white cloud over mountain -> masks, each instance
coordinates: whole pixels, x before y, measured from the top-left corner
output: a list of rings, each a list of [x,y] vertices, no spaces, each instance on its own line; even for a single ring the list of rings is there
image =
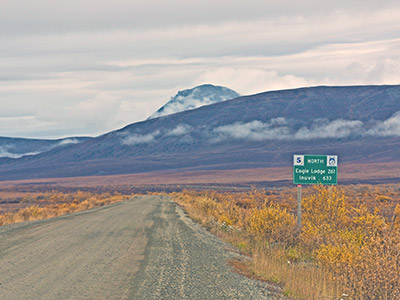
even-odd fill
[[[130,146],[135,145],[144,144],[148,144],[154,142],[159,135],[160,135],[160,131],[158,130],[147,134],[135,134],[125,135],[122,140],[122,144]]]
[[[212,131],[214,136],[212,140],[215,142],[218,142],[229,138],[238,139],[242,139],[255,141],[272,140],[280,140],[289,138],[290,134],[290,130],[286,123],[285,119],[281,118],[273,119],[270,122],[264,123],[257,120],[251,122],[245,123],[240,123],[240,122],[229,125],[220,126],[216,128]]]
[[[340,119],[331,121],[327,120],[318,120],[312,124],[310,128],[306,127],[302,127],[296,131],[290,127],[284,118],[278,118],[265,123],[258,121],[254,121],[246,123],[237,123],[218,127],[213,130],[215,136],[214,141],[220,141],[233,138],[234,139],[241,139],[254,141],[277,140],[306,140],[331,138],[335,139],[348,137],[352,135],[360,135],[363,130],[363,122],[357,121],[344,120]]]
[[[386,120],[382,122],[378,122],[374,127],[367,131],[367,134],[375,136],[400,136],[400,112],[396,112],[393,116]]]
[[[153,132],[145,134],[137,134],[133,133],[123,136],[121,142],[126,145],[150,144],[160,139],[170,136],[179,137],[187,141],[191,141],[191,134],[195,133],[207,139],[212,143],[217,143],[232,140],[243,140],[259,142],[262,141],[287,140],[299,140],[332,139],[341,139],[351,137],[358,137],[373,136],[377,137],[400,136],[400,112],[399,111],[385,121],[376,122],[372,125],[368,125],[359,120],[351,120],[337,119],[332,121],[325,119],[318,119],[313,122],[311,126],[294,129],[292,125],[296,122],[286,120],[285,118],[279,117],[266,122],[256,120],[248,122],[238,122],[231,124],[214,127],[206,127],[196,128],[186,124],[180,124],[171,130],[157,130]]]
[[[34,152],[20,153],[13,151],[10,147],[4,146],[0,146],[0,157],[17,158],[19,158],[23,156],[30,155],[36,155],[41,152]]]
[[[172,130],[167,133],[167,135],[172,136],[183,136],[188,134],[193,130],[192,126],[185,124],[180,124]]]
[[[321,120],[314,123],[311,128],[303,127],[298,130],[293,136],[294,139],[303,140],[315,139],[332,138],[345,138],[351,135],[358,134],[362,133],[363,122],[356,120],[347,120],[340,119],[331,121],[327,120]]]

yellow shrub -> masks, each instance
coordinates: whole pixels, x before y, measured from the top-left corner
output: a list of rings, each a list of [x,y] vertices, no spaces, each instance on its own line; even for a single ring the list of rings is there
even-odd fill
[[[260,208],[255,208],[251,209],[247,216],[246,225],[247,232],[255,238],[259,240],[261,239],[267,241],[268,243],[273,242],[289,242],[293,237],[295,232],[296,224],[294,216],[288,213],[286,209],[281,209],[279,205],[271,203]]]
[[[393,225],[396,229],[400,229],[400,204],[397,204],[396,208],[395,209],[393,218],[392,223],[393,221]]]
[[[379,234],[370,236],[366,236],[359,242],[355,241],[345,242],[341,245],[323,245],[317,252],[317,258],[324,266],[328,267],[332,274],[341,281],[348,290],[348,292],[354,299],[400,299],[400,239],[399,241],[400,232],[392,233],[387,232],[383,235]]]
[[[19,219],[23,221],[27,221],[31,220],[42,219],[46,217],[47,215],[45,209],[41,208],[40,208],[37,206],[32,206],[19,210],[16,217]]]
[[[385,228],[387,224],[383,216],[379,215],[379,210],[376,208],[372,214],[365,205],[361,205],[361,206],[357,208],[353,208],[353,215],[351,221],[351,226],[353,230],[358,232],[364,236],[370,236],[382,233]]]
[[[329,243],[321,245],[315,252],[315,256],[320,263],[321,263],[334,273],[340,272],[345,268],[346,268],[354,263],[359,255],[364,241],[364,236],[358,235],[351,231],[345,230],[335,234],[335,238],[331,238]]]
[[[350,218],[350,206],[344,194],[340,189],[334,187],[314,186],[316,192],[306,197],[304,197],[302,205],[303,211],[303,217],[301,239],[306,247],[312,250],[317,248],[322,244],[327,244],[332,237],[336,237],[337,232],[345,230],[349,226]]]
[[[379,210],[375,209],[372,213],[364,204],[358,207],[350,207],[345,197],[333,189],[329,194],[326,189],[318,187],[318,193],[307,199],[307,210],[306,221],[302,237],[308,246],[312,246],[315,257],[320,264],[324,266],[337,278],[343,283],[352,297],[356,299],[398,299],[400,295],[400,244],[400,233],[394,221],[392,224],[379,214]],[[331,214],[336,218],[328,219]],[[397,207],[395,214],[399,212]],[[324,208],[322,202],[326,203]]]
[[[392,216],[389,212],[390,221],[385,218],[380,210],[361,204],[361,199],[347,199],[342,188],[315,186],[313,191],[303,198],[303,226],[299,235],[296,227],[295,216],[286,209],[273,202],[274,197],[267,198],[265,194],[253,190],[249,193],[231,194],[219,194],[215,192],[188,192],[177,196],[180,200],[201,212],[203,217],[230,226],[235,226],[242,229],[237,236],[244,237],[248,240],[249,252],[254,254],[254,272],[267,278],[280,278],[289,286],[285,280],[291,281],[289,289],[297,291],[291,294],[306,295],[304,299],[319,299],[329,285],[330,298],[337,299],[335,286],[340,286],[340,294],[344,292],[350,295],[349,299],[400,299],[400,205],[397,206]],[[302,292],[302,287],[294,287],[299,278],[304,276],[301,266],[310,270],[318,265],[316,274],[323,274],[324,278],[319,289],[315,289],[312,283],[314,279],[307,279],[302,284],[311,284],[307,292]],[[295,280],[288,279],[291,275],[283,275],[294,271]],[[323,282],[336,278],[335,284]],[[274,266],[275,259],[279,258],[279,266]],[[320,291],[312,294],[313,289]],[[281,273],[280,269],[287,271]],[[210,225],[215,226],[215,222]]]

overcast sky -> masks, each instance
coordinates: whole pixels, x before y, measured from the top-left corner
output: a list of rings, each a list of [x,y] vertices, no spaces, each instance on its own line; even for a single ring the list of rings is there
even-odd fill
[[[327,85],[400,84],[400,1],[344,0],[329,1],[313,0],[298,1],[286,0],[275,1],[261,0],[186,1],[176,0],[163,1],[101,0],[73,0],[65,1],[43,0],[1,0],[0,5],[0,136],[51,138],[81,135],[95,136],[147,118],[180,90],[206,83],[226,86],[242,94],[251,94],[265,91],[306,86]]]

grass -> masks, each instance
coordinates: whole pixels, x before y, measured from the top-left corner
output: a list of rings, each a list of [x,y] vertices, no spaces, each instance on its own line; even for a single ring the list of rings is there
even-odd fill
[[[262,278],[269,280],[283,287],[283,294],[291,298],[300,299],[325,299],[336,298],[340,293],[340,289],[338,283],[331,280],[329,274],[320,267],[311,262],[302,262],[298,263],[287,260],[284,253],[282,253],[282,249],[269,250],[261,250],[259,249],[254,251],[250,267],[251,272]]]

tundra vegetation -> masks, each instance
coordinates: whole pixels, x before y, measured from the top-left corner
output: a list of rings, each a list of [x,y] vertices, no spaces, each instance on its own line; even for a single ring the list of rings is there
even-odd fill
[[[14,193],[8,192],[6,196],[2,194],[2,198],[0,202],[0,226],[20,222],[29,221],[54,217],[70,213],[82,211],[126,200],[132,196],[108,192],[102,193],[86,192],[82,191],[66,192],[53,191],[49,192]]]
[[[189,215],[218,235],[229,241],[250,257],[248,261],[236,261],[231,264],[251,276],[271,282],[281,287],[283,293],[290,298],[299,299],[400,299],[400,185],[385,185],[377,186],[357,185],[359,186],[335,187],[316,186],[305,189],[303,200],[303,225],[301,230],[297,229],[295,207],[295,189],[271,192],[253,190],[246,193],[228,193],[185,191],[173,194],[175,201],[184,208]]]

